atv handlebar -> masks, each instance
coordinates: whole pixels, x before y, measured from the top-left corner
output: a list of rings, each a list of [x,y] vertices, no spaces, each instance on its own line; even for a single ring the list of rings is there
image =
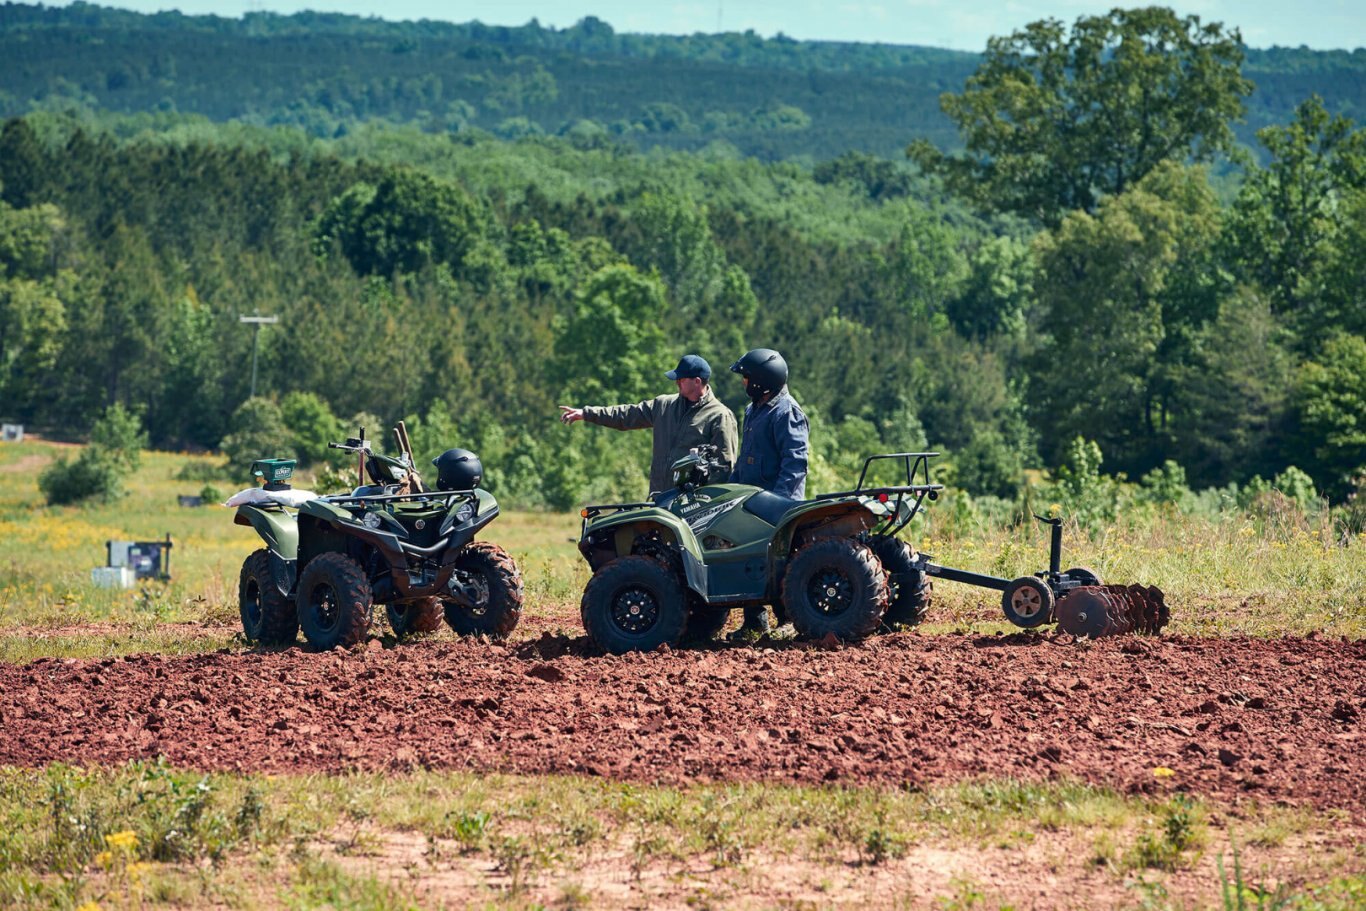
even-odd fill
[[[348,452],[363,452],[367,454],[372,454],[370,448],[370,441],[362,439],[350,438],[341,443],[335,442],[330,442],[327,444],[329,449],[337,449]]]

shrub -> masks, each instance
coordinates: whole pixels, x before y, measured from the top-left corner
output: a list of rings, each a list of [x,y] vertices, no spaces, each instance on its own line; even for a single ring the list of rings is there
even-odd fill
[[[1159,507],[1168,506],[1183,510],[1190,504],[1193,495],[1187,486],[1185,469],[1174,460],[1166,460],[1162,466],[1154,469],[1143,476],[1140,481],[1142,499]]]
[[[1366,473],[1357,478],[1355,490],[1347,496],[1345,502],[1333,511],[1333,517],[1341,535],[1344,539],[1354,535],[1366,534]]]
[[[974,435],[969,443],[956,454],[957,482],[961,487],[975,495],[986,495],[1007,499],[1017,496],[1022,485],[1024,474],[1024,464],[1020,453],[1009,445],[1001,433],[993,429],[986,429]]]
[[[324,401],[314,393],[296,391],[286,395],[280,404],[281,419],[291,438],[291,447],[302,466],[325,460],[337,464],[344,460],[345,454],[338,450],[329,449],[327,443],[341,439],[341,424]]]
[[[252,462],[261,458],[294,458],[293,438],[285,423],[280,406],[268,399],[258,397],[248,399],[235,411],[230,420],[230,432],[219,445],[227,455],[235,473],[244,475]]]
[[[61,457],[41,473],[38,480],[40,490],[50,505],[62,505],[90,499],[109,501],[118,497],[122,491],[121,477],[140,465],[141,452],[147,442],[147,435],[142,429],[140,416],[115,402],[96,422],[91,431],[91,442],[73,462]]]
[[[90,499],[109,501],[117,498],[122,491],[121,479],[122,467],[119,461],[103,448],[93,444],[86,447],[73,462],[61,457],[41,472],[38,481],[39,487],[49,505],[63,505]]]
[[[124,408],[119,402],[107,407],[103,415],[94,424],[91,431],[91,444],[101,449],[120,466],[129,470],[135,470],[140,466],[142,450],[148,446],[148,435],[143,429],[141,419],[138,413]]]
[[[1069,445],[1063,464],[1057,471],[1057,484],[1053,494],[1067,512],[1071,513],[1082,526],[1091,528],[1114,521],[1118,512],[1120,485],[1119,481],[1101,475],[1099,470],[1104,458],[1097,442],[1086,440],[1079,436]]]

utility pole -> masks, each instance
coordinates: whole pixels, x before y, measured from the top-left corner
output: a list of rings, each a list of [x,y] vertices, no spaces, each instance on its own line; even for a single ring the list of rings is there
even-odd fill
[[[260,329],[263,324],[274,324],[279,322],[279,316],[262,316],[258,314],[251,316],[239,316],[239,323],[255,324],[255,330],[253,344],[252,366],[250,392],[250,397],[255,398]]]

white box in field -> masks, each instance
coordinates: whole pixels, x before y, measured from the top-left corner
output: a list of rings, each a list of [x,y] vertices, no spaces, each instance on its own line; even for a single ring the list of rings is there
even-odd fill
[[[93,585],[103,588],[121,588],[125,589],[133,587],[136,581],[136,573],[132,566],[104,566],[91,569],[91,577]]]

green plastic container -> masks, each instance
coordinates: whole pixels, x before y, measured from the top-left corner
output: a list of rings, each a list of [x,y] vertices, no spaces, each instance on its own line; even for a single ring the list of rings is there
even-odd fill
[[[262,477],[266,484],[275,484],[291,480],[296,463],[295,459],[261,459],[255,461],[252,466],[253,475]]]

